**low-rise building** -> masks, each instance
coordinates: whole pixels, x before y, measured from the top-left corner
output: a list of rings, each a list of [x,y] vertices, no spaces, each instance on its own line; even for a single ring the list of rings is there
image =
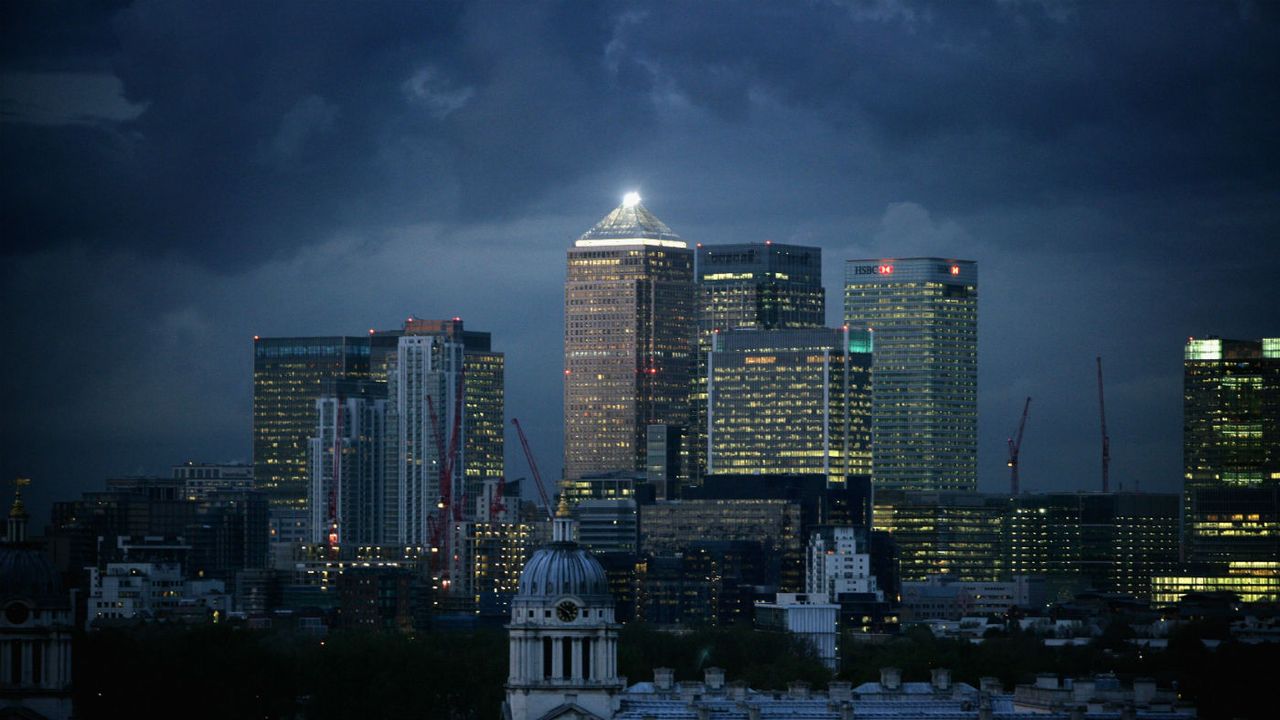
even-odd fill
[[[829,669],[837,670],[839,665],[838,624],[840,604],[830,602],[827,595],[819,593],[812,594],[778,593],[774,602],[755,603],[755,621],[758,628],[777,631],[786,631],[804,638],[814,649],[818,656]]]
[[[932,575],[921,581],[907,581],[902,583],[901,608],[903,622],[927,620],[955,620],[972,615],[981,616],[1004,615],[1014,608],[1044,608],[1046,599],[1043,578],[1018,576],[1007,582],[966,582],[939,575]]]
[[[143,620],[152,618],[178,607],[183,593],[183,582],[181,565],[169,563],[126,562],[122,563],[108,563],[105,568],[89,567],[86,630],[101,622]]]
[[[1198,593],[1233,592],[1244,602],[1280,602],[1280,562],[1231,562],[1224,568],[1217,566],[1191,566],[1182,568],[1180,573],[1151,577],[1152,603],[1159,605],[1172,604],[1189,594]]]
[[[1013,709],[1018,712],[1067,712],[1084,709],[1086,714],[1116,713],[1126,708],[1143,712],[1144,717],[1151,713],[1171,713],[1193,718],[1194,711],[1177,708],[1177,694],[1172,690],[1158,688],[1155,680],[1148,678],[1135,678],[1131,686],[1125,686],[1113,675],[1107,674],[1075,679],[1067,678],[1059,679],[1055,674],[1038,674],[1034,683],[1016,686],[1013,698]]]
[[[703,681],[677,681],[670,668],[654,668],[652,681],[633,683],[617,696],[618,708],[607,720],[645,720],[649,718],[714,718],[718,720],[758,720],[762,718],[805,718],[809,720],[850,720],[871,717],[889,720],[916,718],[948,718],[952,720],[1059,720],[1098,718],[1140,717],[1144,720],[1194,720],[1195,709],[1165,702],[1169,691],[1155,689],[1153,682],[1138,680],[1122,707],[1109,698],[1112,691],[1102,678],[1095,680],[1092,696],[1099,701],[1040,706],[1035,704],[1041,695],[1008,693],[996,677],[983,677],[978,686],[953,681],[947,668],[933,669],[926,681],[905,681],[897,668],[882,668],[880,680],[853,685],[843,681],[831,681],[823,692],[804,682],[791,682],[785,691],[756,691],[740,681],[727,681],[723,669],[706,668]]]

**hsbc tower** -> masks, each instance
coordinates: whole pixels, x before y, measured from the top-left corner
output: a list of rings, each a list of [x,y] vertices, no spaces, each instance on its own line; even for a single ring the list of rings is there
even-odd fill
[[[977,267],[975,261],[930,257],[926,258],[876,258],[847,260],[845,270],[844,320],[850,329],[871,329],[873,340],[872,390],[873,476],[875,489],[912,491],[977,490]]]

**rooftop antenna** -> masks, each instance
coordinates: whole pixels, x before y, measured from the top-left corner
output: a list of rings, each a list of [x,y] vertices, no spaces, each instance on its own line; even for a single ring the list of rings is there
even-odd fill
[[[1110,438],[1107,432],[1102,364],[1101,356],[1097,356],[1097,378],[1101,425],[1101,455],[1102,489],[1104,493],[1109,491]]]

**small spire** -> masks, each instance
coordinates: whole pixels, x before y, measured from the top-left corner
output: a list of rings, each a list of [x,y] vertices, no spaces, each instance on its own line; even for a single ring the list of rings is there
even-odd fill
[[[565,495],[561,494],[557,511],[554,519],[552,528],[553,534],[552,538],[553,542],[574,542],[574,532],[573,528],[574,522],[570,508]]]
[[[17,477],[14,482],[15,487],[14,500],[9,513],[7,527],[6,541],[10,543],[26,543],[26,525],[29,517],[21,498],[21,490],[23,486],[30,484],[30,479],[22,477]]]
[[[22,501],[21,494],[22,487],[30,484],[30,478],[18,477],[14,481],[15,489],[14,496],[14,500],[9,513],[9,518],[24,518],[29,517],[25,510],[25,507]]]

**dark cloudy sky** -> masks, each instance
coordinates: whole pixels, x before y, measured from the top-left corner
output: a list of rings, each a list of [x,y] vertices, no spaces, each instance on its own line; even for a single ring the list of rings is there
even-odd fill
[[[1094,355],[1105,356],[1114,481],[1171,491],[1181,482],[1181,346],[1191,334],[1280,335],[1280,6],[1263,2],[1022,2],[534,3],[7,2],[0,5],[0,228],[3,237],[3,448],[0,477],[30,474],[36,519],[45,520],[49,501],[95,487],[111,474],[161,472],[174,462],[250,460],[252,335],[354,334],[397,326],[404,316],[462,316],[508,354],[508,412],[525,422],[545,473],[559,475],[561,437],[562,290],[565,248],[632,189],[685,239],[707,243],[776,240],[822,246],[831,322],[839,320],[844,258],[934,253],[976,259],[980,269],[980,487],[1005,488],[1004,445],[1027,394],[1034,396],[1022,457],[1025,488],[1095,488],[1099,474]],[[513,476],[527,472],[513,441],[507,456]]]

